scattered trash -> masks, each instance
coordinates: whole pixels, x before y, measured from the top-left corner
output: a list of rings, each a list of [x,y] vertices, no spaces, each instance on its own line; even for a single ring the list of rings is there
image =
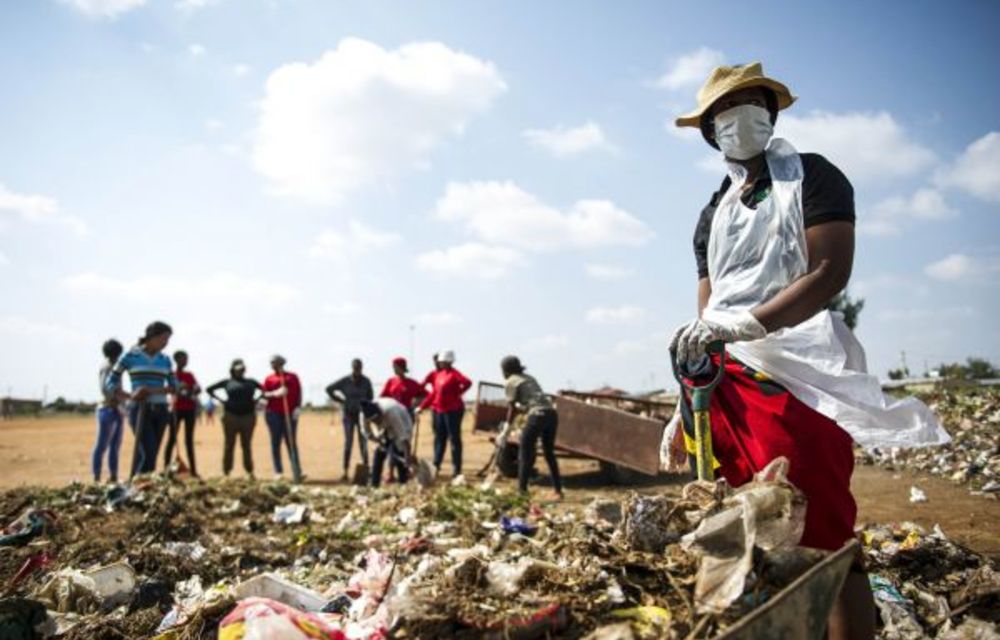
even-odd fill
[[[875,464],[891,469],[902,468],[921,471],[969,486],[970,492],[988,497],[996,497],[1000,491],[1000,429],[1000,387],[972,387],[968,388],[941,388],[929,393],[917,394],[937,415],[952,437],[951,442],[940,446],[908,449],[888,449],[856,450],[856,458],[863,464]]]
[[[318,615],[301,611],[281,602],[265,598],[253,597],[242,601],[220,622],[218,640],[347,640],[347,636],[339,628]]]
[[[426,492],[397,484],[379,489],[217,481],[190,483],[158,478],[141,484],[109,514],[105,487],[79,484],[60,489],[13,489],[0,493],[0,513],[23,513],[26,505],[60,514],[58,525],[27,545],[0,550],[0,578],[5,584],[18,574],[17,595],[37,594],[37,622],[65,632],[67,640],[140,637],[173,640],[257,638],[317,638],[382,639],[390,636],[412,638],[610,638],[619,640],[652,637],[714,639],[793,582],[823,556],[783,547],[798,539],[799,499],[784,485],[780,465],[735,492],[724,483],[669,487],[664,493],[575,501],[538,509],[505,482],[489,487],[440,485]],[[1000,612],[1000,573],[993,561],[951,542],[943,530],[900,523],[862,527],[865,558],[880,605],[880,617],[892,620],[893,629],[916,628],[927,638],[958,640],[956,633],[988,633]],[[729,606],[701,614],[702,594],[720,595],[703,584],[706,563],[734,560],[738,570],[749,548],[751,566]],[[300,526],[273,519],[275,512],[307,504]],[[710,555],[735,530],[737,543],[732,554]],[[40,552],[59,561],[45,566]],[[0,599],[0,622],[9,609]],[[749,519],[755,535],[748,541]]]
[[[53,559],[51,555],[46,551],[42,551],[33,555],[26,559],[18,571],[8,583],[9,588],[13,589],[30,575],[50,565]]]
[[[642,638],[650,637],[651,638],[662,637],[667,634],[671,620],[671,615],[669,611],[661,607],[647,605],[624,609],[619,609],[611,612],[612,617],[617,618],[631,620],[632,629]]]
[[[929,501],[925,492],[916,486],[910,486],[910,494],[909,501],[912,503],[921,503]]]
[[[22,546],[54,526],[57,518],[52,511],[41,509],[29,509],[2,530],[4,535],[0,535],[0,547],[13,546]]]
[[[186,542],[172,542],[164,543],[163,548],[166,553],[170,555],[182,557],[195,561],[199,561],[205,556],[207,552],[206,548],[197,542],[192,543]]]
[[[506,533],[518,533],[529,537],[534,535],[538,530],[537,526],[528,522],[521,518],[517,517],[513,517],[503,516],[500,521],[500,528]]]
[[[323,610],[328,602],[319,593],[286,580],[275,574],[270,573],[256,576],[237,585],[233,590],[233,595],[240,600],[248,598],[262,598],[272,601],[276,601],[303,611],[314,612]]]
[[[306,515],[307,509],[307,505],[301,504],[291,504],[282,506],[276,506],[271,519],[275,522],[285,524],[298,524],[302,523]]]

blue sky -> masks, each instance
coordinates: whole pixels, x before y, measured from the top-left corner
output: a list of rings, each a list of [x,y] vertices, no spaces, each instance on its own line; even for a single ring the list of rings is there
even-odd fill
[[[192,353],[192,370],[206,382],[222,376],[231,357],[247,358],[251,375],[265,375],[267,354],[284,352],[314,398],[358,354],[380,382],[393,355],[414,354],[419,375],[435,349],[456,349],[459,368],[476,378],[497,379],[500,356],[517,352],[548,389],[610,384],[634,390],[671,385],[665,343],[673,328],[693,316],[696,282],[690,239],[697,214],[723,175],[718,159],[699,138],[672,130],[672,116],[693,106],[695,92],[713,63],[758,60],[801,99],[779,119],[778,132],[803,151],[821,152],[841,167],[855,185],[859,218],[857,258],[850,291],[867,299],[859,331],[873,371],[883,376],[905,350],[911,369],[980,354],[1000,363],[998,280],[1000,271],[1000,86],[995,80],[1000,50],[990,29],[1000,21],[996,3],[762,3],[747,14],[730,3],[333,2],[280,0],[38,0],[0,4],[0,283],[0,392],[93,397],[100,342],[113,335],[128,343],[153,318],[174,324],[174,343]]]

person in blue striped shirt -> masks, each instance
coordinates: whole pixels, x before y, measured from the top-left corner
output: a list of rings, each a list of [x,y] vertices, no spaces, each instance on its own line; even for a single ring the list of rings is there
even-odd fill
[[[138,343],[120,358],[105,380],[106,389],[121,398],[130,400],[129,421],[135,437],[135,444],[130,479],[140,473],[150,473],[155,471],[160,444],[171,419],[168,403],[168,394],[175,393],[177,382],[172,372],[172,362],[163,352],[172,334],[172,328],[164,322],[156,321],[147,326],[144,335],[138,339]],[[122,391],[122,377],[125,372],[129,373],[131,394]]]

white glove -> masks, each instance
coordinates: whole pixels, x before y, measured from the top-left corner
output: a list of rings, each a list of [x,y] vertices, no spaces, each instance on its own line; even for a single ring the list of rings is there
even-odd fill
[[[728,343],[755,340],[765,337],[767,331],[749,310],[722,310],[712,309],[703,311],[702,317],[680,327],[671,340],[670,349],[676,351],[678,363],[695,363],[705,354],[707,345],[716,341]]]
[[[301,408],[297,407],[292,412],[292,418],[296,420],[298,420],[301,413]]]
[[[283,386],[268,393],[268,397],[273,398],[279,398],[284,397],[288,394],[287,387]]]

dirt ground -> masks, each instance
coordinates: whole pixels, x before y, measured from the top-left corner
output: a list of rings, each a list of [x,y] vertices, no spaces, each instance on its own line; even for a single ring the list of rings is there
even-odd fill
[[[860,466],[855,471],[853,486],[859,509],[858,521],[886,523],[909,520],[929,528],[938,523],[948,536],[980,552],[995,555],[1000,554],[1000,501],[969,494],[967,488],[924,474],[909,472],[890,472],[876,467]],[[29,418],[0,422],[0,488],[31,485],[61,486],[71,481],[90,481],[90,459],[95,430],[94,418],[81,416],[61,416],[39,419]],[[341,475],[343,430],[331,413],[305,413],[300,424],[299,437],[302,465],[310,483],[325,484],[338,482]],[[668,477],[632,486],[605,486],[594,461],[562,460],[560,465],[565,479],[568,503],[588,502],[594,495],[622,495],[631,488],[643,492],[678,490],[685,479]],[[217,418],[215,424],[200,422],[196,432],[196,455],[202,476],[221,476],[222,430]],[[492,446],[485,437],[471,434],[471,420],[466,419],[464,471],[471,478],[487,462]],[[268,433],[261,417],[255,430],[253,447],[256,476],[269,479],[273,474]],[[419,428],[418,454],[430,459],[432,450],[429,420],[425,416]],[[127,474],[133,447],[131,435],[127,427],[120,457],[120,473]],[[911,485],[919,486],[928,496],[928,502],[916,504],[908,502]],[[237,451],[235,476],[243,474]],[[450,457],[446,457],[443,470],[450,471]],[[540,459],[539,468],[544,477],[547,472]]]

